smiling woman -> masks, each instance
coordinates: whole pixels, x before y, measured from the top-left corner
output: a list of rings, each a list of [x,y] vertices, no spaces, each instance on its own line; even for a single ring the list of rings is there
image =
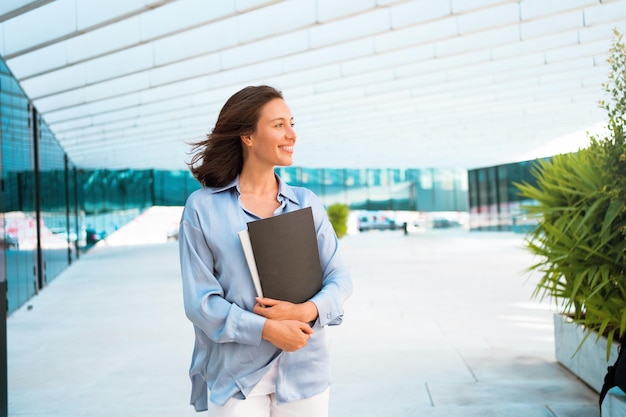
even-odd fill
[[[209,409],[211,416],[308,416],[323,417],[328,415],[330,369],[325,326],[341,324],[343,317],[343,304],[352,292],[351,276],[338,251],[338,239],[319,198],[307,188],[288,186],[275,172],[275,166],[291,166],[296,138],[292,115],[280,92],[268,85],[243,88],[226,101],[210,136],[195,145],[190,167],[195,177],[205,187],[189,195],[178,231],[185,312],[195,328],[196,341],[190,372],[192,383],[192,403],[198,411]],[[298,304],[267,298],[257,298],[253,282],[237,232],[246,229],[249,222],[294,211],[306,207],[312,208],[323,278],[322,289],[310,299]],[[210,403],[207,398],[207,387],[210,394]]]

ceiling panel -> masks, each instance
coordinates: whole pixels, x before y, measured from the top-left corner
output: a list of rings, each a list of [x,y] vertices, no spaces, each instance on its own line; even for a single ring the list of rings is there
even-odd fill
[[[626,33],[626,0],[358,0],[347,2],[324,0],[226,0],[212,3],[204,0],[14,0],[0,7],[0,54],[75,163],[81,167],[185,169],[191,142],[202,139],[211,129],[222,104],[232,93],[249,84],[271,84],[282,90],[293,113],[298,135],[295,164],[310,167],[431,167],[468,168],[500,164],[576,150],[587,141],[585,131],[601,129],[606,114],[597,106],[609,71],[606,60],[615,27]]]

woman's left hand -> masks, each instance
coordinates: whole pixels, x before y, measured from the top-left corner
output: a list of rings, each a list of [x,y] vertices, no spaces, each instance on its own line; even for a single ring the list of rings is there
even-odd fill
[[[268,319],[283,320],[298,320],[304,322],[310,322],[316,320],[318,315],[317,307],[313,302],[309,301],[299,304],[268,298],[256,298],[257,304],[253,307],[253,312]]]

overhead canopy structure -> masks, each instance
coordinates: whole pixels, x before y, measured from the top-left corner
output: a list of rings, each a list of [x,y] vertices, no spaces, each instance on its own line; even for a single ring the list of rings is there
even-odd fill
[[[626,0],[219,0],[3,0],[0,4],[0,54],[77,167],[184,169],[189,143],[203,138],[211,129],[221,106],[232,93],[247,85],[268,84],[282,90],[294,116],[298,135],[294,165],[312,167],[454,167],[469,168],[500,164],[576,150],[587,143],[585,131],[603,126],[606,114],[598,105],[609,71],[606,61],[615,28],[626,33]]]

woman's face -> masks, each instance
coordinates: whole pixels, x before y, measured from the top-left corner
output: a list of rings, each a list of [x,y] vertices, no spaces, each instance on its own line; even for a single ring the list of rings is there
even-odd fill
[[[296,134],[293,128],[293,117],[288,106],[282,99],[277,98],[268,102],[262,107],[259,119],[256,126],[256,131],[250,135],[242,136],[243,145],[248,151],[243,155],[247,155],[247,160],[265,165],[278,166],[287,166],[293,164],[293,157],[294,145],[296,141]]]

